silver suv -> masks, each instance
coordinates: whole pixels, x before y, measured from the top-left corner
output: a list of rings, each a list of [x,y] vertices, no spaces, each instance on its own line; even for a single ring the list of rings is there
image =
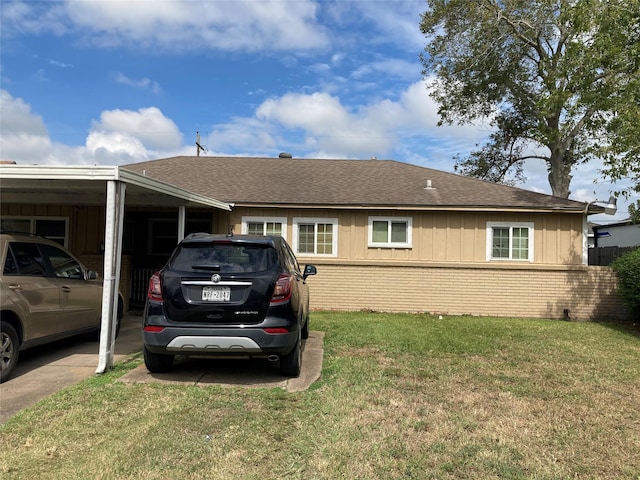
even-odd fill
[[[58,243],[42,237],[19,233],[0,232],[0,263],[2,271],[0,278],[0,315],[1,325],[0,348],[0,382],[8,379],[17,363],[20,350],[58,340],[67,337],[84,333],[92,333],[98,339],[101,323],[102,281],[96,272],[89,270]],[[119,300],[117,333],[122,315],[122,299]]]

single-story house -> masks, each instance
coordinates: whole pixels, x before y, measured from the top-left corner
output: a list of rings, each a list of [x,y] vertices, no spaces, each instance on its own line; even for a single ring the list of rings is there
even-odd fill
[[[288,240],[302,264],[317,264],[320,273],[310,279],[313,309],[402,311],[432,313],[586,319],[624,319],[627,313],[616,293],[616,278],[609,268],[587,266],[587,213],[602,213],[602,207],[573,201],[391,160],[347,160],[184,156],[113,167],[51,167],[0,165],[0,213],[4,226],[28,222],[30,231],[56,237],[84,263],[101,273],[110,271],[113,256],[118,258],[120,289],[134,307],[144,302],[149,274],[162,267],[176,243],[185,234],[197,231],[224,233],[280,233]],[[113,237],[121,244],[115,252],[109,246]]]
[[[615,291],[616,278],[608,268],[587,266],[587,213],[602,213],[601,207],[391,160],[350,160],[298,159],[284,153],[276,158],[204,157],[175,157],[127,165],[123,169],[231,204],[231,211],[217,210],[187,218],[206,229],[208,214],[212,232],[279,233],[288,240],[301,263],[314,263],[320,270],[312,280],[312,307],[318,309],[396,311],[579,319],[623,319],[627,314]],[[148,253],[153,254],[153,242],[160,243],[153,220],[148,221]],[[147,256],[133,253],[141,267],[159,268],[162,263],[150,264]],[[175,238],[167,239],[167,251]]]

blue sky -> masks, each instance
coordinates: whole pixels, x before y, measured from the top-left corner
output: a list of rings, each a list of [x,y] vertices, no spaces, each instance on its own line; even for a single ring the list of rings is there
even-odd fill
[[[455,155],[465,155],[491,133],[487,124],[437,127],[437,107],[430,99],[419,58],[426,42],[419,30],[420,15],[427,4],[421,0],[318,0],[233,0],[23,1],[1,0],[0,113],[0,158],[27,164],[96,164],[117,165],[178,155],[195,155],[196,131],[209,155],[276,156],[285,150],[297,157],[330,158],[392,159],[452,172]],[[607,198],[614,187],[606,183],[596,183],[598,164],[589,164],[574,173],[571,198],[582,201]],[[545,165],[531,162],[526,168],[527,182],[522,187],[550,194]],[[629,201],[620,200],[619,214],[602,221],[625,218]]]

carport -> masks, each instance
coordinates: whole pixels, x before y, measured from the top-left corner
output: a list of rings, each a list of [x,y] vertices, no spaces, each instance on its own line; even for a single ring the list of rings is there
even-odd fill
[[[163,182],[115,166],[59,166],[0,164],[0,202],[23,204],[103,205],[105,209],[104,254],[104,283],[102,305],[102,325],[97,373],[104,373],[113,363],[118,295],[122,250],[124,210],[125,206],[176,208],[178,213],[178,240],[184,237],[186,207],[205,207],[231,211],[230,204],[184,190]]]

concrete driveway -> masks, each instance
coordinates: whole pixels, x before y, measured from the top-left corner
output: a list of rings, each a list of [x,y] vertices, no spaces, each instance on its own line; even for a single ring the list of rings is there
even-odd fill
[[[68,386],[76,383],[95,374],[98,363],[99,341],[84,340],[84,337],[75,337],[21,352],[18,363],[11,378],[0,385],[0,423],[4,423],[19,411],[36,403],[40,400]],[[128,316],[123,318],[120,333],[116,341],[114,357],[115,362],[121,361],[133,354],[141,351],[141,317]]]
[[[127,383],[168,383],[203,386],[212,385],[221,385],[271,388],[280,387],[290,391],[304,390],[320,377],[322,366],[324,332],[312,332],[303,345],[302,374],[297,378],[287,378],[280,375],[274,364],[262,359],[248,360],[228,360],[178,357],[173,371],[163,374],[150,374],[142,364],[118,380]],[[0,424],[4,423],[19,411],[60,390],[95,374],[98,362],[99,342],[85,340],[81,337],[62,341],[21,352],[19,362],[11,378],[0,385]],[[141,330],[141,316],[125,316],[122,322],[120,333],[116,341],[114,362],[122,361],[142,350]]]

